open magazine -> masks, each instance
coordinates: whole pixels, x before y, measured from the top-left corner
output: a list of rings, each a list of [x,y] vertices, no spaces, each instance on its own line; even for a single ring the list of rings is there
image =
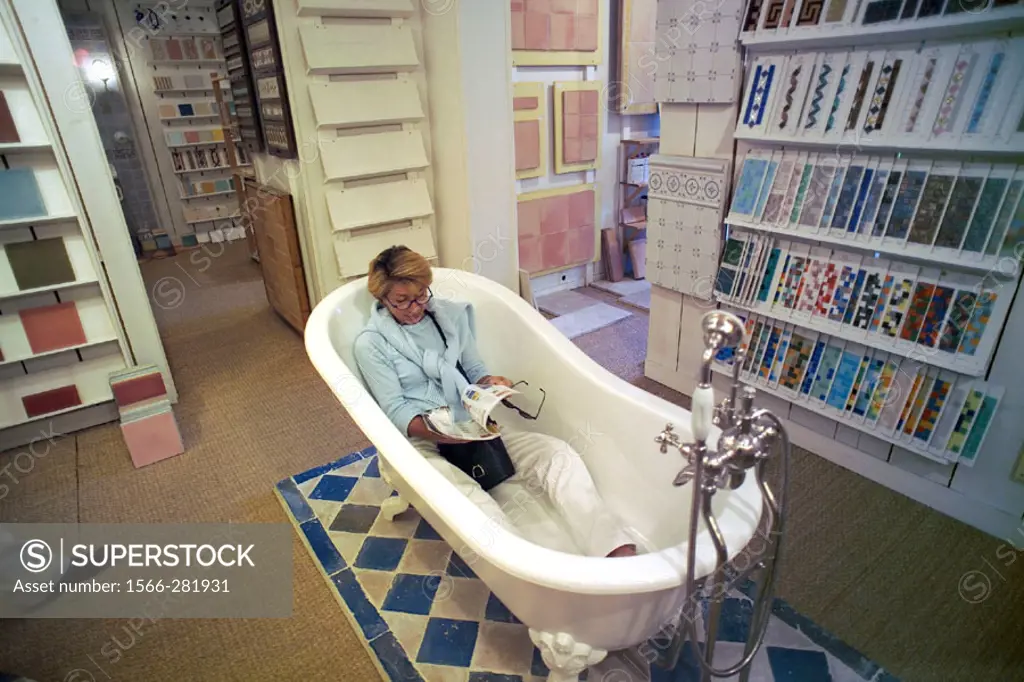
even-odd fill
[[[462,403],[470,415],[470,421],[456,422],[451,409],[447,406],[435,409],[423,416],[427,426],[433,433],[450,438],[462,440],[488,440],[497,438],[500,434],[497,424],[490,419],[490,415],[496,406],[508,397],[519,392],[511,388],[499,385],[485,386],[471,384],[464,389],[461,394]]]

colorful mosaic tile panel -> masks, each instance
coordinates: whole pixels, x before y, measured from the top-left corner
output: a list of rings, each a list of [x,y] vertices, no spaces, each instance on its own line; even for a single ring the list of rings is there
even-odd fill
[[[795,308],[804,287],[804,283],[806,279],[804,271],[809,259],[798,256],[793,256],[785,276],[785,280],[782,284],[782,294],[781,301],[784,307],[791,310]]]
[[[912,408],[908,415],[906,420],[902,426],[902,431],[904,435],[913,435],[921,417],[924,412],[925,407],[931,393],[931,389],[934,384],[933,376],[921,374],[921,381],[913,402]]]
[[[964,98],[963,95],[964,87],[969,80],[978,56],[968,47],[963,47],[961,51],[961,55],[955,65],[953,72],[942,99],[939,111],[932,130],[933,135],[937,135],[950,132]]]
[[[960,454],[979,410],[983,402],[985,395],[982,391],[973,388],[968,395],[962,408],[956,424],[945,449],[954,454]]]
[[[984,249],[993,224],[998,212],[1009,182],[1009,178],[988,178],[985,182],[963,241],[961,248],[965,251],[977,253]]]
[[[921,387],[927,375],[923,371],[919,371],[915,376],[906,400],[902,407],[896,426],[896,431],[901,432],[914,411],[918,397],[918,394],[922,392]],[[923,398],[921,404],[923,405]]]
[[[831,223],[832,229],[845,229],[849,218],[864,171],[864,166],[850,166],[847,171]]]
[[[791,390],[797,390],[811,355],[814,343],[810,340],[798,333],[793,333],[787,351],[779,383],[784,388]]]
[[[847,227],[847,232],[854,233],[858,231],[863,215],[868,192],[875,174],[875,170],[870,168],[865,170],[858,189]]]
[[[776,383],[782,371],[786,355],[788,351],[793,331],[790,329],[785,329],[782,334],[779,341],[778,348],[775,353],[775,357],[771,364],[768,377],[769,383]]]
[[[900,187],[900,190],[894,203],[885,236],[889,238],[902,239],[906,238],[919,198],[924,186],[927,176],[926,171],[908,171],[905,175]]]
[[[881,196],[878,209],[875,217],[871,233],[875,237],[882,237],[886,229],[890,216],[892,207],[899,191],[904,173],[903,171],[895,170],[890,173]]]
[[[852,410],[855,415],[859,417],[864,417],[867,413],[880,376],[886,361],[880,358],[876,358],[869,363],[866,373],[854,404]]]
[[[806,164],[803,169],[789,220],[790,223],[796,223],[803,205],[814,167],[812,164]]]
[[[848,132],[854,129],[859,118],[861,110],[874,68],[875,63],[872,61],[868,61],[863,68],[860,74],[857,87],[854,93],[852,105],[845,126],[845,131]]]
[[[861,359],[850,393],[846,401],[844,412],[848,412],[852,411],[855,405],[864,381],[871,360],[869,355],[864,355]]]
[[[837,169],[832,166],[819,165],[814,168],[811,178],[807,198],[800,213],[798,222],[802,225],[817,226],[820,222],[831,180]]]
[[[826,262],[817,258],[812,257],[808,259],[807,268],[803,278],[803,292],[797,304],[797,311],[809,313],[813,311],[816,302],[821,290]]]
[[[893,284],[892,293],[887,300],[884,315],[880,325],[881,332],[887,336],[895,339],[903,323],[903,319],[909,309],[911,298],[914,288],[913,280],[902,279]]]
[[[974,356],[991,316],[998,295],[991,291],[983,291],[978,296],[968,324],[963,334],[959,348],[959,352],[970,356]]]
[[[916,343],[930,348],[935,346],[954,295],[954,288],[941,286],[936,286],[918,338]]]
[[[758,289],[757,298],[758,302],[766,302],[770,293],[771,285],[774,280],[774,276],[779,260],[781,252],[779,248],[772,248],[767,258],[764,275]]]
[[[834,379],[826,400],[827,405],[838,410],[844,410],[847,398],[852,388],[862,357],[859,353],[847,351],[843,353],[835,374]]]
[[[820,220],[818,226],[826,229],[829,225],[836,209],[846,172],[846,168],[837,168],[832,178]]]
[[[976,294],[971,291],[960,290],[956,294],[955,299],[939,340],[939,349],[948,352],[955,353],[959,347],[963,334],[967,327],[976,301]]]
[[[830,132],[835,128],[836,122],[836,117],[846,89],[851,69],[851,65],[847,63],[844,67],[840,75],[836,93],[833,98],[829,114],[826,121],[825,132]],[[830,8],[838,4],[835,0],[830,4]],[[837,0],[845,5],[846,0]]]
[[[759,64],[756,67],[752,85],[745,109],[743,122],[750,127],[757,127],[763,122],[764,110],[771,90],[776,68],[774,64],[764,66]],[[753,0],[757,3],[761,0]]]
[[[856,306],[856,302],[860,299],[864,283],[867,275],[867,271],[863,269],[859,269],[854,282],[853,287],[842,321],[843,324],[851,324],[855,314]]]
[[[907,312],[906,320],[900,332],[900,339],[907,341],[916,341],[923,325],[932,298],[936,288],[933,284],[922,282],[917,284]]]
[[[773,224],[778,221],[789,183],[793,173],[795,161],[791,159],[784,159],[778,167],[771,190],[767,197],[761,214],[763,222]]]
[[[731,207],[730,212],[737,215],[752,215],[754,211],[759,194],[768,166],[768,160],[747,156],[744,161],[739,180],[738,180]]]
[[[745,356],[742,368],[743,373],[749,372],[754,358],[754,352],[757,348],[761,337],[762,331],[765,325],[761,320],[757,320],[753,330],[749,337],[749,349]]]
[[[837,284],[839,275],[839,271],[834,263],[830,262],[825,265],[822,272],[817,294],[813,306],[813,313],[820,316],[827,316],[833,301],[833,297],[837,289]]]
[[[978,94],[967,126],[966,133],[971,134],[977,133],[984,115],[987,105],[1005,58],[1005,53],[998,52],[992,55],[982,86]],[[984,3],[981,8],[984,9]]]
[[[831,385],[841,358],[843,354],[842,348],[830,345],[825,350],[818,368],[818,371],[810,392],[811,397],[823,402],[827,399]]]
[[[994,223],[991,235],[985,248],[985,253],[991,255],[998,253],[1003,244],[1004,237],[1010,224],[1011,217],[1015,212],[1024,192],[1024,180],[1013,180],[1006,194]]]
[[[895,277],[892,275],[887,275],[884,280],[878,299],[877,304],[871,316],[871,320],[869,326],[869,331],[874,332],[879,330],[881,324],[884,319],[884,312],[891,298],[892,292],[895,286]]]
[[[914,438],[926,442],[930,441],[945,402],[953,383],[937,377],[929,394],[925,405],[914,431]]]
[[[920,198],[920,202],[913,220],[907,242],[912,243],[931,245],[955,180],[955,176],[937,175],[929,175]]]
[[[833,66],[827,61],[821,64],[811,98],[804,128],[806,130],[813,128],[817,125],[822,109],[822,102],[830,82],[830,77],[833,72]]]
[[[1020,250],[1024,244],[1024,198],[1020,198],[1010,220],[1004,241],[1000,250],[1000,256],[1004,258],[1011,258],[1016,260],[1020,260]]]
[[[878,419],[883,408],[887,404],[890,391],[898,369],[898,364],[894,361],[887,361],[880,373],[875,391],[871,398],[870,406],[866,414],[866,420],[873,423]]]
[[[753,363],[750,370],[756,376],[760,368],[760,364],[763,359],[765,349],[774,330],[772,322],[766,322],[762,330],[760,338],[753,357]]]
[[[950,196],[942,222],[935,239],[934,246],[957,249],[962,242],[984,182],[983,178],[962,176],[957,179]]]
[[[851,322],[853,326],[859,329],[867,329],[877,305],[883,293],[883,282],[885,278],[882,273],[874,272],[866,276],[863,288],[863,292],[856,307],[856,311]]]
[[[775,161],[770,161],[767,168],[755,208],[754,215],[759,218],[763,213],[771,192],[779,166],[779,162]]]
[[[820,340],[814,344],[814,349],[811,354],[808,362],[807,369],[803,376],[800,386],[800,392],[805,395],[809,394],[817,374],[823,354],[826,348],[826,341]]]
[[[876,170],[873,175],[871,184],[861,210],[860,222],[858,226],[858,231],[867,234],[871,232],[877,210],[882,199],[883,192],[890,174],[890,170]]]
[[[903,0],[876,0],[873,2],[869,2],[866,6],[862,23],[867,25],[895,20],[899,17],[903,4]]]
[[[998,399],[990,395],[986,395],[978,412],[963,448],[961,459],[970,462],[975,460],[982,441],[988,429],[998,405]]]
[[[819,24],[826,0],[804,0],[796,17],[796,26],[812,26]]]
[[[914,98],[904,131],[909,134],[914,132],[925,100],[933,79],[938,60],[932,57],[927,63],[920,81],[915,92]],[[908,0],[908,4],[912,4],[916,0]]]
[[[835,322],[842,322],[854,294],[854,290],[858,276],[862,276],[863,271],[853,266],[845,265],[840,271],[835,289],[834,299],[827,311],[828,318]]]
[[[773,327],[768,337],[762,361],[758,371],[758,377],[767,379],[774,362],[776,353],[778,349],[781,336],[783,331],[781,327]]]

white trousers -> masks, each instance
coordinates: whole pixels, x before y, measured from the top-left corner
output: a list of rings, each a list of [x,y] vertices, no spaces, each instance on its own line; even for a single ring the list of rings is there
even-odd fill
[[[600,496],[588,471],[580,456],[568,443],[549,435],[530,432],[502,431],[502,439],[517,471],[509,481],[519,481],[531,494],[544,495],[557,512],[577,547],[588,556],[604,557],[619,546],[636,542],[627,534],[623,521],[610,511]],[[510,521],[498,502],[467,474],[444,459],[439,453],[437,444],[420,438],[411,438],[409,442],[441,473],[488,516],[489,520],[520,536],[521,534]]]

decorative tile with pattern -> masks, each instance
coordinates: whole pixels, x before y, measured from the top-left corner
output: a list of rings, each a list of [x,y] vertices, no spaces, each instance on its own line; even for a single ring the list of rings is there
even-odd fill
[[[955,299],[939,340],[939,350],[955,353],[959,347],[963,334],[967,327],[976,301],[976,294],[972,291],[961,290],[956,293]]]
[[[872,424],[878,419],[883,408],[888,402],[889,392],[897,373],[898,365],[896,361],[890,360],[885,365],[879,375],[876,388],[866,415],[866,420]]]
[[[826,400],[827,405],[838,410],[845,410],[846,402],[855,380],[857,371],[861,363],[862,356],[858,353],[845,350],[836,370],[834,379]]]
[[[913,434],[915,439],[924,441],[926,443],[930,440],[952,385],[950,381],[937,377],[929,393]]]
[[[1010,226],[1011,218],[1017,209],[1018,203],[1024,200],[1024,180],[1014,179],[1010,184],[994,222],[992,230],[985,248],[985,254],[992,255],[1000,252],[1004,242],[1004,238]],[[1011,247],[1016,246],[1011,243]]]
[[[932,134],[937,135],[951,131],[953,123],[963,99],[961,95],[964,87],[969,78],[978,56],[967,48],[958,59],[942,99],[938,115],[932,129]]]
[[[883,290],[883,282],[885,278],[882,273],[874,272],[866,276],[861,297],[856,306],[856,310],[851,321],[852,325],[859,329],[867,329]]]
[[[904,176],[890,215],[885,237],[902,240],[906,238],[916,209],[918,201],[927,177],[927,171],[908,171]]]
[[[390,521],[377,515],[368,529],[356,532],[332,530],[330,521],[355,504],[352,499],[379,504],[392,493],[379,476],[375,451],[372,447],[282,481],[276,487],[279,498],[370,655],[375,658],[385,682],[543,682],[549,672],[524,626],[442,539],[412,508]],[[872,680],[881,675],[894,680],[875,665],[779,600],[775,601],[765,646],[754,659],[752,678],[772,682],[819,679]],[[751,614],[750,585],[739,585],[724,602],[721,650],[732,657],[742,651],[747,618]],[[639,672],[653,680],[696,679],[697,662],[685,653],[673,671],[653,667]],[[623,654],[615,652],[588,672],[590,680],[627,665]],[[356,480],[343,502],[330,499],[323,492],[338,488],[328,477]],[[360,557],[368,553],[384,560],[380,567],[359,567]],[[318,487],[322,494],[311,497]],[[664,636],[656,642],[664,647]]]
[[[800,393],[806,395],[810,393],[822,359],[826,346],[826,341],[817,341],[811,354],[808,362],[807,369],[800,384]]]
[[[855,286],[858,276],[863,276],[863,270],[846,264],[841,270],[838,277],[833,300],[827,314],[829,319],[836,322],[842,322],[853,297]]]
[[[884,358],[874,358],[869,363],[859,391],[852,408],[853,414],[859,417],[864,417],[867,413],[880,376],[885,363]]]
[[[880,198],[871,233],[873,237],[881,237],[885,232],[891,214],[891,210],[894,203],[900,187],[904,172],[900,170],[893,170],[889,174]]]
[[[904,318],[910,306],[911,296],[914,289],[914,281],[907,279],[901,279],[893,283],[892,292],[887,301],[884,314],[880,326],[881,333],[895,339],[902,326]]]
[[[988,324],[998,296],[994,291],[982,291],[978,295],[968,324],[963,334],[958,352],[973,356],[975,353]]]
[[[1005,53],[998,52],[992,55],[982,86],[977,96],[966,130],[968,134],[977,133],[983,118],[987,114],[986,108],[996,81],[998,77],[1005,58]]]
[[[842,348],[837,346],[829,345],[824,351],[817,372],[816,377],[810,389],[810,396],[822,402],[826,401],[837,368],[843,353]]]
[[[916,343],[930,348],[934,347],[947,314],[954,294],[954,288],[938,285],[935,288]]]
[[[983,185],[985,179],[978,177],[962,176],[958,177],[950,195],[943,218],[934,242],[935,246],[955,249],[959,248],[962,242]]]
[[[853,384],[845,405],[844,412],[851,412],[855,405],[862,387],[871,359],[870,354],[864,354],[861,358]]]
[[[859,189],[865,168],[859,165],[852,165],[847,170],[831,224],[832,229],[845,230]]]
[[[916,287],[908,309],[906,319],[900,331],[900,339],[913,342],[917,340],[925,321],[925,317],[936,288],[934,284],[923,282],[919,282]]]
[[[947,444],[947,449],[954,454],[959,454],[962,450],[977,414],[983,402],[985,394],[979,390],[971,390],[962,408],[953,431]]]
[[[955,179],[952,175],[932,174],[928,176],[922,191],[919,204],[909,231],[908,243],[931,245],[934,238],[951,192]]]

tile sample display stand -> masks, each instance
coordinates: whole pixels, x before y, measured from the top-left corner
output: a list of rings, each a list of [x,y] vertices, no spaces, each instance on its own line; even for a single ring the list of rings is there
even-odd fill
[[[252,163],[247,161],[250,157],[241,135],[243,127],[233,102],[229,97],[233,81],[211,74],[212,82],[222,127],[230,133],[225,136],[227,164],[232,173],[233,188],[240,210],[245,210],[245,191],[243,185],[245,179],[254,176]],[[239,229],[244,230],[252,260],[259,262],[258,246],[251,221],[237,221],[232,231],[236,234]]]
[[[0,6],[0,54],[7,55],[2,101],[18,139],[34,145],[33,151],[0,146],[0,204],[5,215],[0,218],[0,451],[35,441],[43,434],[66,433],[117,418],[108,376],[133,362],[135,353],[149,354],[166,367],[162,347],[153,348],[143,336],[132,336],[144,321],[155,339],[156,330],[100,140],[93,122],[79,118],[92,114],[69,107],[50,109],[55,93],[66,93],[79,78],[68,43],[55,45],[39,38],[55,30],[63,41],[61,18],[55,6],[18,1]],[[124,323],[117,309],[133,311],[132,319]],[[115,299],[133,286],[130,296]],[[39,51],[29,49],[30,39]]]
[[[230,81],[230,97],[234,102],[240,140],[239,145],[245,149],[249,156],[263,152],[265,148],[258,104],[246,47],[246,40],[243,22],[239,20],[238,0],[221,0],[216,6],[217,23],[220,29],[228,77]]]

